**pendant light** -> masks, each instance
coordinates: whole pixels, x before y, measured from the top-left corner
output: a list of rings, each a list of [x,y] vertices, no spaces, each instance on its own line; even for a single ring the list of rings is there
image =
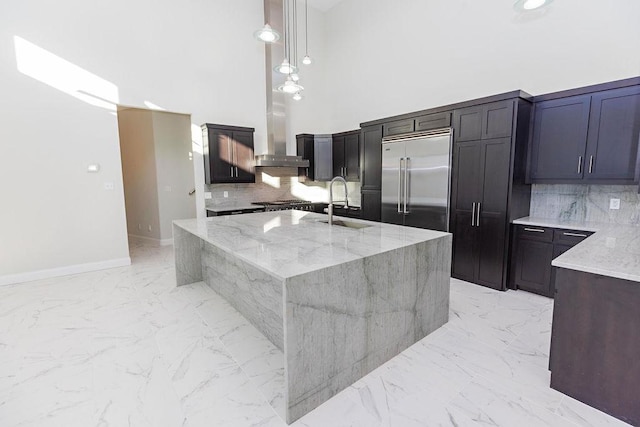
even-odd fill
[[[279,40],[280,36],[278,32],[272,29],[270,25],[266,23],[263,28],[259,29],[254,33],[254,37],[259,40],[268,43],[273,43]]]
[[[305,54],[301,62],[305,65],[310,65],[312,61],[309,55],[308,54],[308,7],[307,0],[305,0]]]
[[[294,94],[303,90],[304,90],[304,87],[297,83],[293,81],[293,79],[289,76],[283,85],[280,85],[277,89],[280,91],[291,94]]]
[[[296,92],[293,96],[292,99],[296,101],[298,101],[302,100],[303,97],[302,96],[300,92]]]
[[[547,6],[554,0],[517,0],[514,4],[514,10],[521,12],[527,12],[539,9]]]

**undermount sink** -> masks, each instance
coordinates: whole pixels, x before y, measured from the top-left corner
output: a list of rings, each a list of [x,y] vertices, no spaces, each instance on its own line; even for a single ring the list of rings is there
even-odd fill
[[[350,228],[355,229],[360,229],[364,228],[371,227],[371,225],[360,223],[348,221],[338,220],[333,220],[333,221],[332,225]],[[321,220],[323,221],[318,221],[323,223],[328,224],[328,220]]]

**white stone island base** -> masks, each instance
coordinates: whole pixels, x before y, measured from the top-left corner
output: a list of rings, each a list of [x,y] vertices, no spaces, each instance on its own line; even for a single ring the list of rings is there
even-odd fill
[[[174,222],[174,237],[177,285],[203,281],[226,299],[284,353],[284,408],[274,408],[290,423],[298,419],[394,356],[446,323],[448,319],[451,251],[451,234],[363,221],[353,221],[371,226],[359,229],[328,225],[319,221],[327,219],[325,215],[294,211],[280,211]]]

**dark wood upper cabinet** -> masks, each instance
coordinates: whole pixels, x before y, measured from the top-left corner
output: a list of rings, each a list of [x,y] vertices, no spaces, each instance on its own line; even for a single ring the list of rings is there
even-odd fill
[[[606,92],[593,95],[591,102],[591,112],[585,161],[585,180],[605,180],[611,182],[632,183],[637,180],[638,146],[640,135],[640,87],[631,87]]]
[[[334,134],[332,141],[333,165],[333,176],[345,176],[344,170],[345,166],[345,136],[335,136]]]
[[[226,183],[255,183],[254,160],[254,129],[243,127],[212,124],[204,124],[202,127],[203,137],[205,180],[205,184]]]
[[[460,142],[475,140],[508,137],[512,134],[513,118],[513,102],[507,102],[501,101],[497,102],[465,108],[454,111],[454,127],[456,135],[456,140]]]
[[[531,179],[536,182],[549,181],[574,180],[582,178],[584,169],[585,144],[587,135],[591,100],[591,95],[543,101],[535,105],[531,157],[532,161],[531,170]]]
[[[451,126],[451,120],[452,112],[443,112],[441,113],[437,113],[429,114],[418,117],[414,120],[414,129],[416,132],[436,129],[443,128]]]
[[[415,128],[414,127],[415,124],[414,119],[407,119],[403,120],[400,120],[387,123],[383,125],[383,136],[389,136],[394,135],[414,132]]]
[[[536,103],[531,143],[529,180],[534,183],[579,183],[602,184],[632,184],[638,182],[638,145],[640,137],[640,85],[619,88],[545,100]]]
[[[360,150],[359,146],[360,136],[360,130],[354,130],[333,135],[332,143],[333,163],[333,176],[340,176],[344,178],[348,181],[359,181],[360,177]]]
[[[483,120],[482,116],[483,108],[482,106],[475,106],[454,111],[454,134],[456,142],[460,142],[476,140],[480,140],[482,136],[482,124]]]
[[[351,134],[345,136],[345,170],[346,174],[345,179],[348,181],[360,181],[360,131],[356,131]]]

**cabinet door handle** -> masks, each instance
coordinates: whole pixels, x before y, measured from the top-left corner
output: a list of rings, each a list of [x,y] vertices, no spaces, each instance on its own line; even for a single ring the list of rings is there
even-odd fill
[[[567,236],[580,237],[589,237],[585,234],[577,233],[567,232],[563,232],[563,235]]]
[[[475,218],[476,208],[476,204],[474,201],[472,204],[472,211],[471,226],[475,226]]]
[[[403,158],[399,159],[398,180],[397,203],[397,213],[402,213],[401,208],[401,201],[402,181],[402,174],[401,176],[402,170],[402,164]]]
[[[525,231],[534,232],[544,233],[545,231],[544,229],[528,228],[524,228]]]
[[[578,163],[577,172],[579,175],[582,171],[582,156],[579,156]]]
[[[235,166],[235,177],[238,177],[238,168],[239,167]]]
[[[407,201],[409,197],[408,180],[409,176],[408,175],[408,171],[410,159],[408,156],[405,160],[404,182],[404,208],[403,213],[408,215],[409,211],[407,209]]]
[[[481,226],[479,224],[481,208],[481,203],[479,202],[477,203],[476,222],[476,227],[477,227]]]
[[[233,177],[234,175],[234,169],[232,165],[230,168],[230,176]]]
[[[242,211],[232,211],[230,214],[232,215],[241,214],[244,212]]]
[[[592,172],[593,167],[594,157],[593,155],[590,156],[589,167],[589,174],[593,173]]]

